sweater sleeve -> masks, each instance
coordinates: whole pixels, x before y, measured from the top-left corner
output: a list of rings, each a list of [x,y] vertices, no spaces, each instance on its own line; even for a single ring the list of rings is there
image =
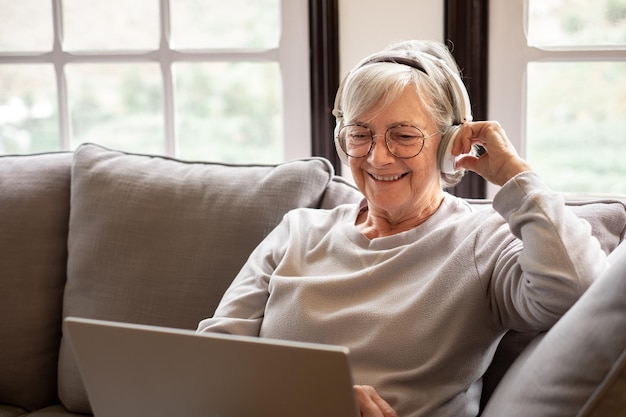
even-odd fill
[[[196,332],[211,332],[253,336],[259,336],[261,326],[269,294],[270,278],[286,249],[289,233],[288,221],[285,217],[282,222],[257,246],[248,259],[225,293],[217,308],[213,317],[200,321]]]
[[[592,235],[589,223],[579,218],[567,208],[562,196],[548,189],[536,173],[526,172],[511,179],[494,198],[493,207],[507,222],[512,233],[518,240],[513,241],[499,254],[491,285],[492,304],[496,307],[502,326],[519,330],[545,330],[555,323],[576,301],[606,266],[606,256],[599,243]]]

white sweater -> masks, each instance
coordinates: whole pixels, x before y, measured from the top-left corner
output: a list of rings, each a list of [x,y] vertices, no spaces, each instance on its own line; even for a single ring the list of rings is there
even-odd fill
[[[342,345],[350,349],[355,384],[373,385],[401,417],[432,416],[474,416],[478,410],[479,392],[471,387],[478,382],[489,364],[498,342],[506,330],[543,330],[549,328],[580,296],[605,266],[605,255],[591,234],[588,223],[579,219],[566,208],[560,196],[548,190],[535,173],[522,173],[507,183],[498,193],[491,208],[473,209],[461,199],[447,195],[437,212],[417,228],[395,235],[369,240],[354,225],[360,205],[344,205],[332,210],[298,209],[287,214],[282,222],[255,250],[224,296],[213,318],[202,320],[197,330]]]

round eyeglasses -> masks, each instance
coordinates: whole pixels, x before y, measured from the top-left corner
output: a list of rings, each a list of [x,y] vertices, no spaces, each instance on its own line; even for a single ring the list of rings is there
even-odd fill
[[[396,157],[405,159],[414,157],[420,154],[424,145],[425,139],[435,136],[438,132],[433,133],[427,136],[416,126],[408,125],[397,125],[389,128],[384,135],[385,143],[390,153]],[[370,128],[366,126],[355,124],[351,124],[342,127],[339,132],[338,137],[339,144],[344,152],[349,156],[355,158],[362,158],[367,156],[374,147],[375,137],[380,135],[374,135]]]

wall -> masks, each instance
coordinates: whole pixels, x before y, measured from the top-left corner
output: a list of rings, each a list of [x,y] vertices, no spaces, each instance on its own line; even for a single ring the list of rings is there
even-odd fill
[[[339,27],[340,71],[343,76],[361,59],[370,54],[379,50],[396,41],[407,39],[428,39],[443,41],[444,33],[444,0],[339,0]]]

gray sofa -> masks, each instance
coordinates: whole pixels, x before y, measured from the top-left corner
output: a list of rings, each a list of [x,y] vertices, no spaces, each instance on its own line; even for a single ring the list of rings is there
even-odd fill
[[[187,162],[160,157],[122,153],[87,144],[72,152],[0,157],[0,417],[27,416],[39,417],[68,416],[92,412],[70,347],[63,337],[62,318],[74,316],[193,329],[201,319],[211,315],[227,286],[256,244],[280,221],[284,213],[295,207],[328,208],[362,198],[357,190],[337,176],[326,159],[312,158],[271,166],[241,166],[200,162]],[[488,403],[484,415],[573,416],[626,416],[626,245],[622,245],[613,253],[614,265],[545,337],[511,333],[504,338],[484,381],[483,403]],[[613,252],[625,236],[626,210],[621,201],[588,201],[571,205],[578,215],[588,220],[606,252]],[[484,210],[490,209],[486,202],[473,201]],[[521,350],[523,354],[506,372]]]

